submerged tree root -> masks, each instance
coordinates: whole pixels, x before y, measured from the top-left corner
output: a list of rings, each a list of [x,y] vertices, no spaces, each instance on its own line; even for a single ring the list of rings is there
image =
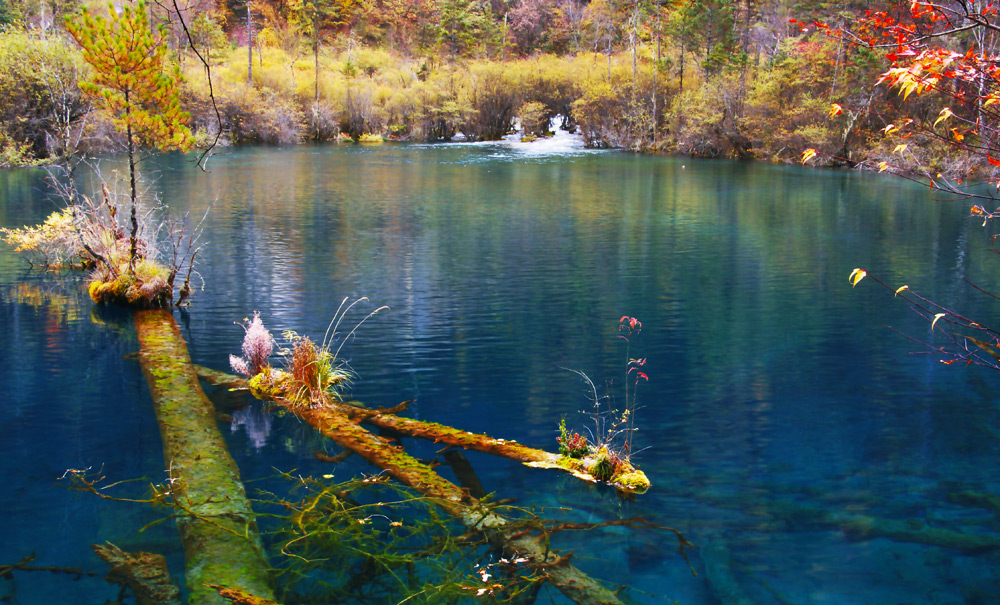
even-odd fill
[[[152,395],[159,425],[175,503],[181,510],[177,523],[185,549],[186,580],[192,604],[228,602],[206,584],[220,584],[247,591],[264,598],[273,598],[268,573],[269,567],[263,554],[252,511],[235,465],[216,426],[214,410],[200,386],[178,327],[171,313],[164,310],[136,311],[134,318],[140,345],[140,362]]]
[[[40,571],[59,574],[65,574],[73,576],[73,580],[78,580],[82,577],[87,576],[95,576],[99,574],[74,567],[38,566],[28,565],[36,559],[36,553],[32,552],[14,564],[0,564],[0,578],[12,578],[12,571]]]

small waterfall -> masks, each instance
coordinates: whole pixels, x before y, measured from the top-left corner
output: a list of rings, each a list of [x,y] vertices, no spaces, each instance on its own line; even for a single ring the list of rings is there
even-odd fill
[[[559,128],[563,120],[562,116],[557,115],[550,121],[549,128],[554,134],[550,137],[540,138],[531,142],[522,142],[523,130],[519,122],[515,124],[517,132],[507,136],[503,139],[503,143],[519,153],[532,156],[572,154],[591,151],[585,147],[581,134],[568,132]]]

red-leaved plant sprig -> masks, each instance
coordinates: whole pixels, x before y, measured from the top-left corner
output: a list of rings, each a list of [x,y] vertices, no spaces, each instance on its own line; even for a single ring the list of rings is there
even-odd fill
[[[637,386],[640,379],[648,382],[648,375],[640,369],[646,364],[646,358],[633,359],[630,355],[631,340],[641,332],[642,324],[637,318],[624,315],[620,318],[618,329],[620,338],[626,342],[626,368],[625,391],[625,410],[623,414],[625,420],[623,453],[626,458],[631,454],[632,440],[635,429],[634,420],[637,398]]]
[[[648,376],[642,368],[646,365],[646,358],[631,358],[630,351],[632,341],[641,331],[642,323],[634,317],[622,316],[618,325],[619,337],[626,342],[626,349],[624,409],[620,414],[616,408],[610,390],[605,396],[599,396],[597,387],[587,374],[579,370],[564,368],[578,375],[586,381],[589,390],[588,398],[593,404],[592,410],[588,414],[594,421],[593,429],[587,428],[590,435],[590,444],[582,436],[575,445],[586,444],[592,454],[605,450],[609,460],[615,467],[621,462],[629,462],[632,454],[633,436],[637,429],[635,423],[635,413],[637,406],[638,381],[648,381]],[[565,453],[571,435],[567,432],[564,420],[560,425],[560,435],[559,442],[561,453]]]

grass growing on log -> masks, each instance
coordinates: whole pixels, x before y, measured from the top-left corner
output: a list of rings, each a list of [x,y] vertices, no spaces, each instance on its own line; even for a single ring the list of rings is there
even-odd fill
[[[637,430],[635,418],[639,380],[648,381],[648,376],[642,369],[646,362],[646,358],[631,358],[631,341],[641,332],[642,323],[634,317],[622,316],[618,325],[619,338],[626,343],[624,408],[621,412],[615,407],[610,388],[605,396],[599,396],[597,387],[587,374],[579,370],[567,369],[584,379],[588,388],[588,395],[592,408],[589,414],[594,425],[593,430],[588,427],[590,439],[575,432],[570,433],[563,418],[560,422],[558,442],[560,454],[569,459],[579,459],[584,469],[597,480],[609,483],[626,491],[641,493],[649,490],[650,482],[643,472],[634,467],[631,461],[634,434]]]
[[[237,373],[251,377],[249,385],[252,390],[266,399],[280,396],[289,402],[299,405],[318,406],[329,400],[340,400],[341,392],[350,382],[352,374],[346,363],[339,357],[343,346],[351,339],[362,324],[388,307],[381,306],[368,313],[350,329],[342,333],[340,329],[347,314],[360,303],[369,301],[365,296],[348,303],[345,297],[334,315],[320,344],[291,330],[282,332],[286,345],[279,352],[286,360],[284,370],[272,368],[267,360],[271,352],[272,335],[263,325],[257,312],[245,325],[245,335],[242,347],[244,358],[230,357],[230,364]]]

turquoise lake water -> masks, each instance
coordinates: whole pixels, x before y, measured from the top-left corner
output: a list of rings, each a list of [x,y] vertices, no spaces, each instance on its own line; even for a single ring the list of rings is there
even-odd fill
[[[382,408],[413,398],[409,415],[553,450],[560,418],[579,431],[590,425],[585,386],[572,368],[621,393],[625,351],[616,326],[623,314],[643,321],[630,353],[647,358],[648,383],[639,383],[633,458],[654,484],[647,494],[625,501],[609,488],[479,454],[467,455],[487,490],[569,521],[596,522],[635,516],[678,529],[693,543],[690,569],[668,533],[610,528],[557,537],[580,568],[627,590],[637,602],[733,603],[989,603],[1000,593],[996,548],[965,549],[941,536],[988,536],[1000,546],[1000,516],[973,496],[1000,493],[1000,413],[995,372],[944,365],[897,331],[941,347],[945,341],[900,301],[868,279],[852,289],[847,276],[858,266],[894,287],[904,285],[984,323],[993,320],[997,302],[969,287],[964,278],[997,293],[1000,279],[987,228],[968,216],[967,203],[935,199],[926,188],[882,175],[586,151],[574,146],[526,147],[505,144],[395,145],[226,150],[204,174],[185,158],[169,156],[146,162],[143,184],[178,212],[200,218],[208,208],[199,267],[205,287],[178,316],[194,362],[224,371],[241,342],[239,322],[257,310],[272,332],[291,329],[319,340],[343,298],[364,296],[391,309],[370,320],[344,350],[356,374],[352,397]],[[136,532],[165,513],[149,506],[109,502],[65,490],[57,479],[68,469],[98,469],[112,480],[166,478],[159,433],[139,365],[126,356],[138,347],[128,313],[92,307],[81,275],[40,274],[6,249],[0,250],[0,325],[7,336],[0,358],[8,379],[0,416],[0,566],[36,552],[35,565],[77,566],[100,575],[82,578],[25,571],[0,581],[0,595],[18,603],[100,603],[117,595],[88,545],[108,540],[130,549],[164,553],[176,575],[183,571],[181,546],[171,522]],[[342,478],[374,470],[354,461],[332,469],[311,455],[322,444],[308,428],[255,402],[220,425],[246,481],[274,475],[274,468]],[[38,171],[0,172],[0,227],[37,223],[56,208]],[[408,442],[419,456],[432,459],[440,446]]]

